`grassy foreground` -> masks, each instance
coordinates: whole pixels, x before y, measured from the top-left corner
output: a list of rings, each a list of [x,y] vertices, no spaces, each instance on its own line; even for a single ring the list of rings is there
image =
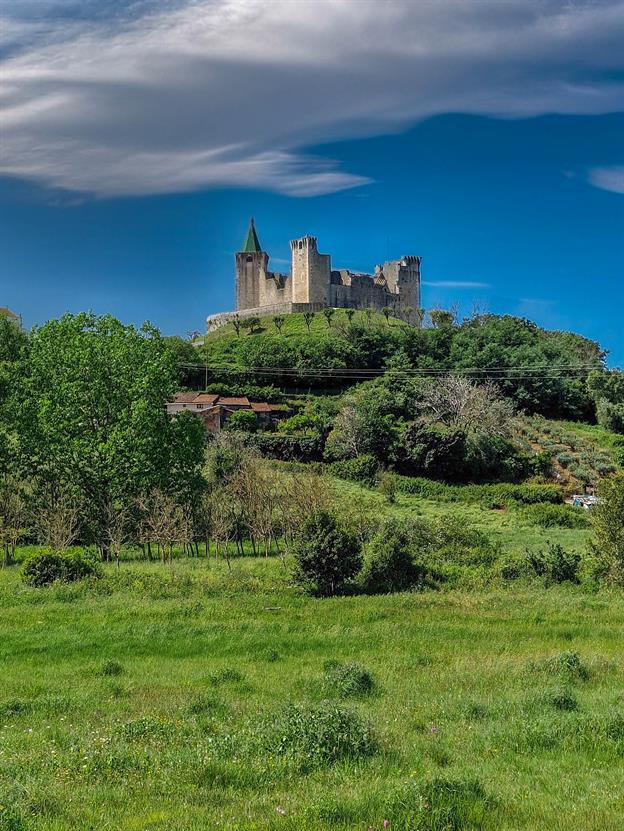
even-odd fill
[[[280,561],[248,558],[232,565],[180,560],[171,565],[127,563],[95,582],[37,590],[23,586],[17,567],[0,571],[0,602],[2,686],[0,696],[0,830],[35,829],[270,829],[378,829],[388,819],[391,829],[621,829],[624,817],[624,664],[624,598],[571,587],[528,587],[484,593],[434,592],[321,600],[302,596],[289,587]],[[336,760],[315,753],[317,734],[310,738],[311,755],[288,754],[282,715],[289,701],[299,703],[295,732],[327,696],[335,707],[353,710],[371,730],[366,751]],[[327,659],[360,663],[374,678],[373,688],[339,699],[340,685],[323,682]]]

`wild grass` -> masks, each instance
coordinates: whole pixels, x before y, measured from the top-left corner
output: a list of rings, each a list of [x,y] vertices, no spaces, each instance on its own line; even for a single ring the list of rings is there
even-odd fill
[[[0,698],[0,829],[54,831],[65,829],[210,829],[311,831],[380,828],[387,819],[391,829],[618,829],[622,826],[624,762],[624,598],[618,593],[575,586],[524,587],[467,593],[456,591],[317,599],[304,596],[289,585],[286,571],[277,559],[241,559],[232,564],[180,559],[171,564],[132,562],[106,567],[101,579],[39,589],[24,585],[17,566],[0,571],[0,660],[3,668]],[[322,686],[336,678],[356,694],[328,696]]]

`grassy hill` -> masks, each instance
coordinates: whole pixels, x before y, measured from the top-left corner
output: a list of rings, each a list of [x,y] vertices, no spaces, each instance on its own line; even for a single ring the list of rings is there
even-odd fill
[[[258,327],[254,330],[254,334],[250,334],[248,329],[241,328],[240,338],[263,334],[278,335],[286,338],[294,336],[305,336],[309,335],[322,338],[345,335],[349,326],[349,320],[344,309],[337,309],[332,317],[330,326],[322,313],[316,313],[309,328],[306,324],[302,313],[294,313],[283,315],[283,325],[280,333],[274,323],[274,315],[262,316]],[[375,329],[383,329],[393,327],[404,329],[409,328],[408,324],[391,316],[388,321],[383,314],[371,311],[356,310],[352,319],[353,324],[360,323]],[[237,337],[235,329],[231,322],[204,336],[204,343],[211,344],[223,338]]]

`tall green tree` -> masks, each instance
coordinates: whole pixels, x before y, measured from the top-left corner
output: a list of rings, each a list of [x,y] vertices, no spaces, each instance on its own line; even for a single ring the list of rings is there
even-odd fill
[[[198,419],[169,419],[164,405],[176,388],[178,381],[176,356],[154,328],[147,324],[138,329],[124,325],[114,318],[84,313],[49,322],[33,332],[29,363],[29,373],[21,405],[21,436],[30,471],[36,480],[72,496],[81,507],[81,536],[97,544],[106,553],[109,534],[106,523],[114,505],[133,503],[139,495],[160,488],[187,498],[198,486],[198,471],[202,460],[203,428]]]

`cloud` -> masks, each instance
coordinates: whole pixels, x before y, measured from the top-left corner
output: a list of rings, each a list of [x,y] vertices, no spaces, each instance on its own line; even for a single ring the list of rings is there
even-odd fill
[[[397,130],[436,113],[460,112],[511,118],[550,113],[602,113],[624,109],[624,82],[617,80],[624,66],[624,0],[481,0],[477,4],[458,0],[389,0],[385,4],[364,0],[103,0],[20,0],[20,4],[0,0],[0,105],[3,109],[0,173],[27,178],[49,186],[101,196],[160,193],[218,186],[263,188],[295,196],[314,196],[364,184],[369,180],[331,161],[310,157],[303,149],[321,142]]]
[[[617,193],[624,194],[624,166],[614,166],[610,167],[602,167],[591,169],[588,174],[588,182],[598,188]]]
[[[446,280],[440,281],[421,281],[424,286],[444,288],[477,288],[486,289],[492,287],[488,283],[472,281]]]

